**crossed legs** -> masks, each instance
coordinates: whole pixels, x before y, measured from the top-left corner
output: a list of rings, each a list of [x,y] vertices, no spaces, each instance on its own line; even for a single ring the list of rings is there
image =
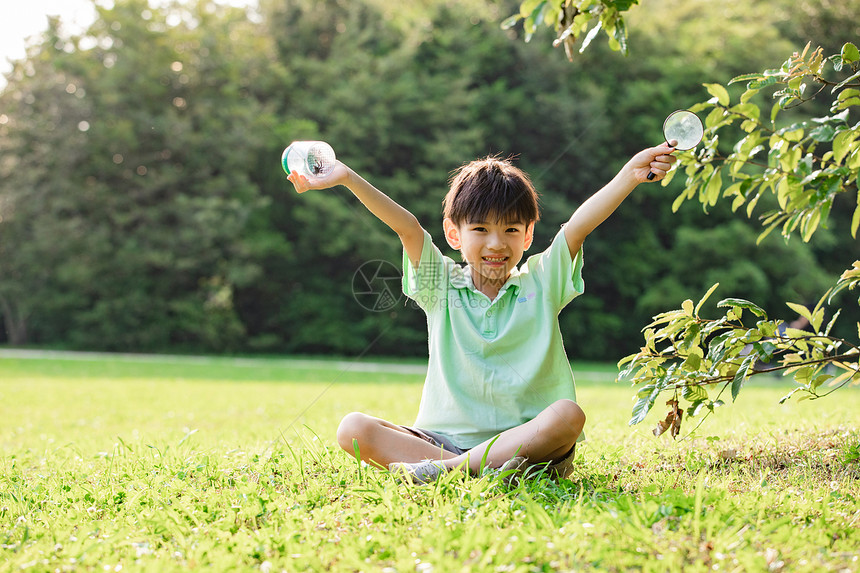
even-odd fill
[[[355,455],[353,440],[357,442],[361,460],[383,469],[393,462],[417,462],[428,459],[436,461],[450,469],[466,464],[471,472],[477,472],[486,453],[486,466],[497,468],[515,456],[525,457],[531,464],[556,461],[564,456],[571,450],[580,434],[585,422],[585,414],[574,401],[563,399],[551,404],[533,419],[519,426],[506,430],[493,439],[484,442],[465,453],[458,455],[431,444],[401,427],[384,420],[357,412],[350,413],[343,418],[337,432],[338,443],[347,453]]]

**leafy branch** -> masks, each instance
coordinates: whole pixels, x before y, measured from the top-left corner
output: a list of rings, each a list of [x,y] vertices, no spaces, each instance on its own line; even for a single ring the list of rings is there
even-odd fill
[[[834,391],[821,392],[825,383],[834,390],[849,384],[860,385],[860,345],[829,335],[839,313],[824,327],[825,305],[838,291],[860,285],[860,261],[856,261],[833,288],[829,289],[813,309],[798,304],[787,303],[808,326],[809,330],[768,317],[764,310],[752,302],[736,298],[723,299],[716,306],[725,310],[723,316],[711,319],[700,316],[701,308],[718,286],[714,285],[694,307],[692,300],[685,300],[680,309],[661,313],[644,330],[645,345],[637,353],[620,360],[620,379],[639,387],[630,425],[641,423],[662,393],[671,392],[670,411],[665,420],[659,422],[655,434],[659,435],[671,427],[673,437],[679,432],[683,412],[678,406],[679,397],[689,402],[686,415],[694,416],[703,411],[710,413],[725,403],[719,398],[729,388],[732,400],[736,400],[746,382],[755,375],[781,373],[792,376],[797,385],[781,402],[800,392],[806,394],[800,399],[818,399]],[[752,317],[754,325],[744,324],[744,314]],[[712,400],[709,388],[720,388]]]
[[[684,190],[672,205],[676,211],[684,201],[698,198],[706,210],[722,198],[731,200],[734,211],[745,205],[747,216],[751,216],[763,194],[770,191],[777,197],[779,208],[760,215],[764,228],[758,242],[778,227],[786,238],[797,230],[806,242],[827,218],[836,195],[847,192],[857,193],[857,177],[860,170],[860,124],[849,125],[851,108],[860,105],[860,53],[854,44],[846,43],[839,54],[825,58],[820,48],[810,51],[810,44],[800,53],[795,53],[780,68],[735,77],[729,84],[746,82],[746,90],[733,105],[727,88],[719,84],[704,85],[713,98],[690,107],[693,112],[706,112],[704,144],[700,152],[679,155],[681,166],[664,179],[664,186],[682,169],[687,177]],[[803,104],[824,93],[825,88],[830,88],[831,102],[829,115],[778,127],[779,113]],[[753,100],[760,90],[775,88],[769,119],[765,119],[761,107]],[[728,154],[720,154],[720,134],[736,137],[738,127],[741,134]],[[851,233],[854,238],[860,225],[860,195],[852,219]],[[827,77],[829,68],[839,80]],[[732,182],[724,188],[725,179]]]
[[[582,53],[598,35],[602,30],[607,37],[611,49],[626,55],[628,48],[626,26],[622,14],[633,5],[638,4],[638,0],[524,0],[520,5],[519,12],[505,19],[500,26],[504,29],[511,29],[522,19],[525,36],[525,41],[529,42],[540,26],[554,27],[556,38],[552,45],[556,47],[562,45],[569,60],[574,59],[576,41],[582,37],[582,44],[578,51]]]

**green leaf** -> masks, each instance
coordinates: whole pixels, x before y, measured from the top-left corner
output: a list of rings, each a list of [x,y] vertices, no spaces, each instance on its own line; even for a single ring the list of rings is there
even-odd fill
[[[713,107],[711,104],[704,102],[700,102],[688,108],[688,111],[698,114],[700,112]]]
[[[857,238],[857,231],[860,226],[860,193],[859,191],[857,196],[858,200],[858,204],[856,208],[852,217],[851,228],[851,232],[852,238]]]
[[[651,395],[640,398],[634,406],[632,413],[632,417],[628,423],[631,426],[639,423],[643,421],[652,407],[656,396],[653,392]]]
[[[760,73],[749,73],[751,74],[746,74],[734,77],[727,83],[730,85],[737,82],[763,79],[765,76]]]
[[[843,100],[839,100],[831,107],[831,111],[846,110],[851,107],[860,106],[860,97],[850,97]]]
[[[762,341],[753,345],[757,353],[759,360],[766,363],[770,363],[777,348],[773,343],[766,341]]]
[[[614,3],[615,8],[620,12],[629,10],[632,5],[638,4],[639,0],[615,0]]]
[[[641,388],[637,393],[637,397],[643,398],[645,397],[649,397],[655,388],[655,384],[650,384]]]
[[[845,157],[856,147],[851,145],[860,134],[853,130],[842,130],[833,138],[833,148],[834,160],[837,165],[842,163]]]
[[[664,187],[668,185],[674,177],[675,175],[678,171],[678,169],[671,169],[667,174],[661,181],[661,185]]]
[[[842,58],[840,54],[836,54],[828,58],[832,65],[833,65],[834,71],[839,72],[842,70],[844,64]]]
[[[860,71],[851,76],[841,82],[835,86],[831,91],[831,93],[834,93],[844,87],[844,86],[857,79],[860,78]]]
[[[519,13],[522,18],[526,18],[532,14],[540,4],[541,4],[546,0],[524,0],[520,5],[520,13]]]
[[[741,103],[734,106],[729,109],[730,112],[738,114],[750,119],[758,120],[760,117],[760,108],[754,104],[748,103]]]
[[[722,300],[717,304],[718,308],[723,308],[728,307],[745,309],[749,310],[758,317],[766,317],[766,312],[759,306],[749,301],[738,298],[728,298]]]
[[[814,372],[813,368],[809,366],[804,367],[800,368],[794,372],[794,378],[797,383],[802,386],[806,387],[807,390],[810,380],[811,376]]]
[[[722,187],[722,179],[720,170],[716,170],[709,181],[705,190],[702,203],[708,206],[714,206],[718,201]]]
[[[802,238],[804,242],[809,242],[812,236],[817,229],[822,219],[822,209],[815,209],[808,217],[804,218],[801,226],[802,234]]]
[[[747,86],[747,90],[755,90],[757,91],[769,86],[776,84],[779,81],[777,77],[771,76],[764,79],[750,82]]]
[[[831,377],[830,375],[826,375],[830,381],[828,386],[835,386],[850,379],[852,379],[860,375],[856,369],[856,365],[854,365],[854,369],[845,372],[835,377]]]
[[[837,97],[837,101],[841,101],[859,96],[860,96],[860,90],[854,88],[844,89],[846,90],[841,91]],[[848,113],[847,111],[840,115],[833,118],[844,122],[848,117],[844,115]]]
[[[708,393],[706,389],[699,385],[688,385],[684,387],[682,394],[683,398],[691,402],[703,401],[708,399]]]
[[[811,130],[809,134],[812,139],[819,142],[831,141],[834,137],[836,135],[836,131],[834,127],[830,125],[821,125]]]
[[[841,313],[841,309],[839,309],[834,315],[830,321],[825,329],[823,334],[826,336],[829,336],[831,330],[839,317]]]
[[[687,299],[682,302],[682,309],[685,315],[689,317],[693,317],[693,311],[694,309],[692,300]]]
[[[516,14],[509,17],[502,21],[501,25],[501,29],[507,30],[515,26],[519,20],[523,18],[520,14]]]
[[[623,19],[619,17],[616,23],[614,33],[613,35],[618,44],[620,52],[624,55],[628,55],[628,42],[626,25]]]
[[[740,100],[742,104],[748,103],[750,99],[752,99],[759,91],[758,89],[754,89],[749,87],[741,96]]]
[[[860,60],[860,51],[855,44],[849,42],[844,44],[841,51],[841,57],[843,62],[849,64],[853,63]]]
[[[702,408],[707,406],[706,400],[700,400],[692,403],[690,407],[686,411],[688,416],[692,417],[696,416],[700,412]],[[710,440],[714,437],[710,437],[709,440]]]
[[[639,354],[631,354],[621,359],[617,364],[617,368],[620,369],[624,365],[635,360],[638,355]]]
[[[821,374],[811,381],[810,386],[811,390],[815,390],[821,386],[825,382],[833,378],[831,375],[825,374]],[[848,373],[849,375],[852,373]]]
[[[857,170],[860,169],[860,151],[856,147],[848,158],[846,162],[846,166],[853,170]]]
[[[780,224],[787,216],[783,215],[780,219],[776,221],[759,234],[755,241],[755,245],[760,245],[762,241],[764,241]]]
[[[681,205],[686,199],[686,193],[682,192],[673,202],[672,207],[672,212],[675,213],[678,211]]]
[[[749,354],[741,364],[733,379],[731,391],[733,401],[735,401],[745,381],[748,376],[748,372],[757,357],[753,354]]]
[[[776,117],[781,109],[780,103],[778,102],[772,107],[771,114],[771,122],[774,123],[776,118]]]
[[[548,26],[554,26],[559,20],[562,8],[561,4],[552,2],[548,2],[544,15],[544,24]]]
[[[691,372],[695,372],[699,371],[703,357],[700,355],[701,351],[700,349],[698,353],[690,353],[687,358],[683,364],[683,368]]]
[[[790,308],[800,316],[806,318],[812,324],[813,318],[811,311],[804,305],[790,302],[786,302],[786,305]]]
[[[529,42],[533,36],[539,23],[543,19],[543,15],[548,5],[547,0],[541,0],[526,18],[524,22],[524,30],[526,33],[524,39],[525,42]]]
[[[799,142],[803,139],[805,131],[803,127],[799,127],[791,126],[791,127],[780,131],[780,133],[785,140],[793,143]]]
[[[700,309],[713,292],[718,288],[720,283],[715,283],[706,293],[702,298],[697,304],[694,310],[694,316],[698,317]]]
[[[717,100],[720,104],[724,106],[728,106],[730,102],[730,98],[728,92],[725,87],[719,84],[711,83],[704,84],[704,86],[711,95],[717,98]]]
[[[712,110],[706,117],[705,121],[705,125],[706,129],[713,129],[719,125],[723,121],[727,114],[725,110],[721,108],[717,107]]]

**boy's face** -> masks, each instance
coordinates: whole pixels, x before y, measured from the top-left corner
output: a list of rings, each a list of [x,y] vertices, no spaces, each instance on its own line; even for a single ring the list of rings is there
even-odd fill
[[[447,243],[453,248],[460,250],[463,257],[473,270],[473,278],[478,287],[478,278],[502,285],[506,281],[512,271],[520,262],[524,253],[532,244],[534,223],[487,221],[464,223],[458,226],[451,220],[446,218],[443,222]]]

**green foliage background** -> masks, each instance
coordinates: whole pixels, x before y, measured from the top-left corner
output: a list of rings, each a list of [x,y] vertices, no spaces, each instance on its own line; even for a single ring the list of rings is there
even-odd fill
[[[718,82],[777,63],[812,40],[830,52],[858,35],[859,2],[769,0],[751,5],[724,0],[643,0],[626,14],[630,54],[625,57],[597,41],[570,64],[545,29],[526,45],[499,25],[519,4],[486,0],[422,1],[398,7],[380,0],[262,0],[258,10],[244,11],[205,0],[154,8],[145,0],[117,0],[84,35],[70,37],[55,20],[25,60],[15,64],[0,99],[0,343],[93,349],[423,355],[426,337],[423,314],[401,303],[386,312],[368,312],[353,297],[353,277],[362,264],[379,259],[400,266],[399,241],[344,189],[296,195],[277,164],[282,150],[292,139],[324,139],[334,146],[340,158],[414,213],[442,246],[440,205],[450,172],[466,161],[488,154],[514,155],[544,195],[534,252],[543,248],[576,206],[602,185],[638,149],[659,142],[663,116],[708,97],[702,83]],[[651,315],[686,298],[698,299],[714,282],[721,282],[721,295],[757,300],[772,316],[788,315],[784,300],[815,300],[844,268],[847,253],[858,249],[847,230],[852,210],[833,207],[829,229],[819,231],[809,245],[772,236],[755,248],[759,221],[739,221],[721,204],[707,214],[687,203],[674,215],[670,206],[680,190],[680,177],[669,189],[644,185],[587,241],[586,292],[561,315],[571,358],[616,359],[635,350]],[[840,323],[851,326],[859,319],[844,312]]]

